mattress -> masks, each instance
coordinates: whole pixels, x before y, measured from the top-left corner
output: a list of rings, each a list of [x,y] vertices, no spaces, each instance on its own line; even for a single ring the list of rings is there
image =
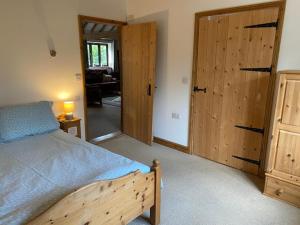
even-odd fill
[[[37,216],[68,194],[83,186],[99,180],[115,179],[134,171],[139,170],[144,173],[148,173],[151,169],[147,166],[113,153],[107,150],[91,144],[65,133],[61,129],[51,133],[29,137],[9,143],[4,143],[0,144],[0,224],[11,225],[15,225],[24,224]]]

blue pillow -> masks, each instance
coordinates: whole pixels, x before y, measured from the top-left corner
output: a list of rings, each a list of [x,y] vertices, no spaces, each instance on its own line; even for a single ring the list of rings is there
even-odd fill
[[[0,144],[1,140],[5,142],[24,137],[29,136],[50,132],[58,129],[59,125],[52,111],[50,102],[36,102],[38,103],[24,104],[26,105],[11,106],[0,108]]]

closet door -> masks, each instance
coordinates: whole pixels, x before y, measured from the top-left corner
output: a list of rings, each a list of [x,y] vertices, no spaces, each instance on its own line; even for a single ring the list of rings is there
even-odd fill
[[[272,71],[272,65],[277,29],[277,25],[279,10],[278,6],[268,8],[210,16],[198,17],[199,34],[198,33],[196,62],[194,68],[194,85],[192,97],[191,145],[193,154],[201,156],[257,175],[259,166],[265,125],[266,108],[268,100],[270,79]]]
[[[300,78],[299,73],[288,72],[285,74],[281,74],[280,80],[278,100],[276,106],[276,111],[274,119],[273,131],[272,136],[273,136],[271,144],[268,171],[271,174],[284,179],[296,182],[300,186],[300,110],[299,112],[300,104]]]
[[[123,132],[128,135],[138,140],[148,144],[152,144],[152,125],[153,103],[153,96],[155,77],[156,47],[156,23],[146,23],[144,24],[139,24],[123,26],[121,35],[122,39],[122,73],[123,85],[122,89],[123,95]]]

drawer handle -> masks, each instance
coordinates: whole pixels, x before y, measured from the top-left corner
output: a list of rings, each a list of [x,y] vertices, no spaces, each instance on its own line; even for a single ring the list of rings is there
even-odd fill
[[[276,195],[279,196],[283,194],[284,192],[284,190],[283,189],[280,189],[276,190]]]

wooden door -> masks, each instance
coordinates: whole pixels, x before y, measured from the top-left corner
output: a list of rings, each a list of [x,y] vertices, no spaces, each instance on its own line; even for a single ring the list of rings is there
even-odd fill
[[[123,26],[121,35],[122,39],[122,77],[123,107],[123,132],[128,135],[138,140],[148,144],[152,144],[152,125],[153,103],[153,96],[155,77],[156,47],[156,23],[146,23],[144,24],[139,24]]]
[[[258,173],[266,115],[266,110],[270,89],[270,82],[277,30],[279,11],[279,7],[270,7],[266,8],[211,16],[197,16],[197,29],[194,67],[193,88],[192,96],[191,145],[192,153],[254,174]]]

